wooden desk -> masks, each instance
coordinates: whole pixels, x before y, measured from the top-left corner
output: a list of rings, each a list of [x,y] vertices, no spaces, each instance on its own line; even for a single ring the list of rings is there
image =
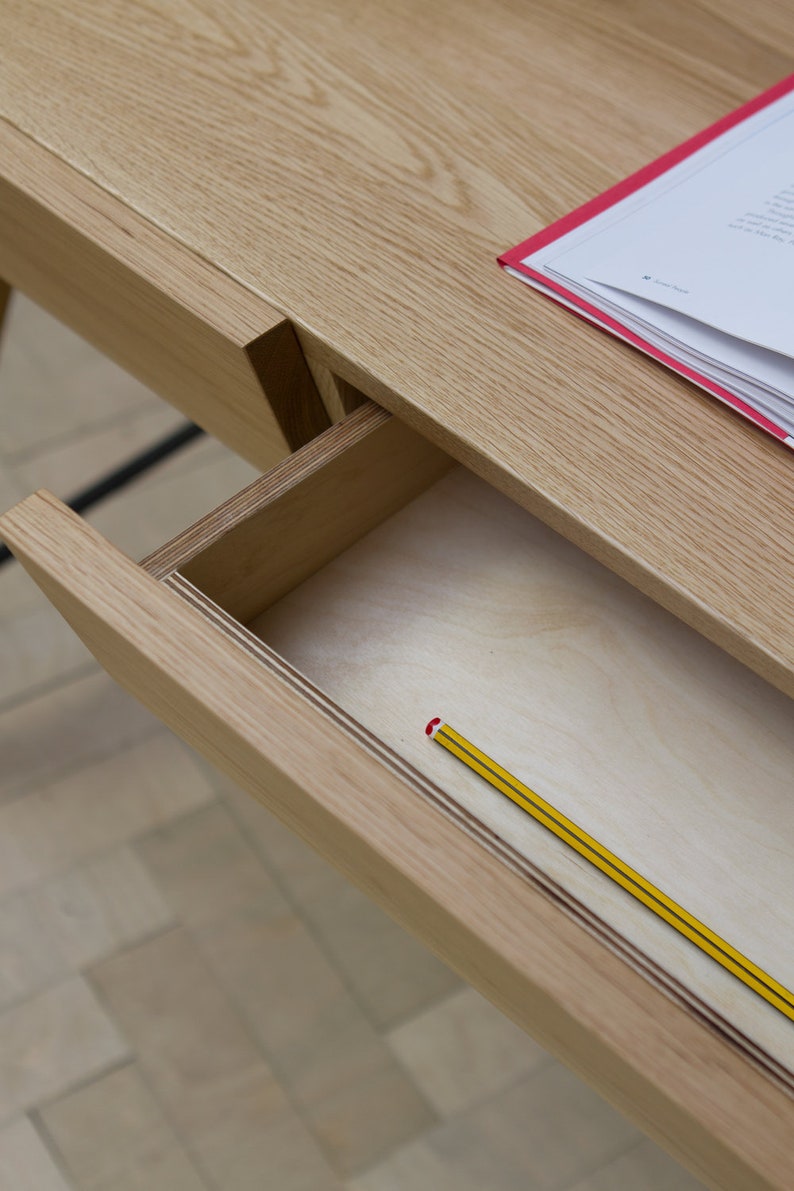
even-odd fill
[[[5,0],[2,82],[0,272],[264,468],[352,406],[350,385],[398,416],[412,432],[368,407],[138,570],[41,497],[4,520],[7,539],[111,671],[290,822],[505,1008],[683,1158],[721,1186],[794,1185],[792,1079],[786,1041],[774,1056],[688,991],[686,973],[670,972],[602,920],[599,911],[462,811],[352,708],[330,704],[257,643],[256,627],[268,606],[437,479],[448,465],[447,453],[787,693],[794,694],[794,553],[790,530],[794,493],[792,456],[704,395],[498,273],[495,255],[793,70],[789,15],[769,0],[749,12],[736,3],[552,4],[301,3],[157,4]],[[788,846],[788,824],[770,822],[787,764],[780,754],[778,776],[759,779],[759,819]],[[729,678],[737,700],[778,698],[737,667]],[[718,728],[720,655],[714,652],[707,715]],[[305,721],[311,728],[296,754],[279,736]],[[791,888],[780,887],[775,908],[791,926]],[[779,736],[791,733],[785,703],[774,703]],[[673,654],[687,631],[665,620]],[[666,677],[685,693],[691,681],[673,667]],[[276,570],[264,574],[260,554],[266,539]],[[249,708],[268,707],[266,726]]]

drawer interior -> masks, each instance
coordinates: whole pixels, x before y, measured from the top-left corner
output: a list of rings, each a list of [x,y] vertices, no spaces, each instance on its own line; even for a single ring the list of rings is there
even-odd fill
[[[785,986],[794,989],[794,816],[791,811],[794,734],[790,700],[411,431],[370,405],[324,436],[327,445],[286,463],[146,563],[178,590],[195,592],[223,629],[284,674],[398,769],[421,796],[429,796],[511,863],[541,875],[551,891],[587,917],[593,929],[718,1028],[731,1034],[788,1082],[794,1066],[793,1023],[425,736],[428,719],[439,715]]]

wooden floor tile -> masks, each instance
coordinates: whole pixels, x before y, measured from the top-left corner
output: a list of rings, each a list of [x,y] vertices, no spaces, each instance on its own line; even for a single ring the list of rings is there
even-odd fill
[[[91,978],[136,1051],[141,1072],[210,1182],[226,1191],[258,1191],[270,1185],[297,1191],[325,1191],[334,1186],[333,1177],[223,991],[185,930],[175,930],[104,962],[92,971]]]
[[[59,615],[27,575],[19,569],[16,562],[8,562],[0,571],[0,654],[3,660],[0,669],[0,706],[16,702],[46,684],[65,680],[94,665],[91,655],[70,627]]]
[[[207,1187],[186,1150],[179,1141],[159,1105],[143,1080],[137,1066],[132,1064],[113,1072],[47,1105],[40,1113],[41,1122],[64,1166],[80,1191],[198,1191],[206,1191]]]
[[[465,988],[389,1033],[389,1045],[440,1116],[449,1116],[495,1095],[553,1060],[522,1031],[472,989]]]
[[[285,910],[284,899],[255,852],[223,805],[212,802],[143,837],[136,845],[136,852],[168,901],[174,913],[184,922],[195,928],[225,919],[237,908],[264,899],[277,914]]]
[[[496,1191],[566,1191],[576,1181],[619,1155],[639,1140],[641,1135],[601,1098],[562,1066],[554,1062],[475,1108],[450,1119],[427,1139],[434,1152],[448,1165],[477,1186]]]
[[[18,480],[16,474],[12,473],[8,465],[4,463],[0,451],[0,515],[27,494],[23,485]]]
[[[403,1021],[460,987],[460,979],[424,945],[406,932],[360,891],[345,880],[334,894],[304,905],[303,913],[323,942],[327,951],[348,982],[355,996],[377,1027],[382,1030]]]
[[[137,740],[164,731],[158,721],[105,674],[98,671],[66,684],[0,714],[0,805],[22,791],[50,781],[61,771],[70,772],[91,761],[123,750]]]
[[[21,893],[4,899],[0,905],[0,1011],[42,990],[64,976],[65,968],[58,941],[54,936],[49,921],[42,919],[27,893]]]
[[[312,1129],[337,1170],[346,1173],[364,1167],[433,1122],[433,1116],[310,933],[273,884],[244,835],[226,811],[212,805],[143,839],[137,849],[174,909],[191,930],[204,957],[261,1044],[275,1074]]]
[[[705,1191],[705,1186],[648,1139],[643,1139],[634,1147],[594,1173],[577,1182],[569,1191]]]
[[[197,938],[220,980],[252,1028],[279,1079],[338,1171],[344,1174],[366,1167],[387,1151],[431,1125],[435,1119],[410,1079],[404,1074],[299,919],[289,911],[274,914],[272,906],[253,903],[201,930]]]
[[[346,1191],[575,1191],[612,1191],[678,1191],[678,1183],[642,1182],[650,1163],[641,1153],[633,1163],[627,1161],[640,1137],[606,1103],[555,1062],[476,1107],[453,1116],[411,1144],[402,1147],[350,1183]],[[682,1173],[681,1190],[691,1191],[687,1176]],[[626,1171],[630,1181],[619,1181]]]
[[[0,1120],[28,1109],[62,1092],[76,1082],[90,1077],[129,1056],[128,1047],[115,1025],[82,978],[72,978],[15,1007],[0,1014]]]
[[[448,1163],[436,1154],[426,1140],[421,1139],[395,1151],[383,1161],[347,1183],[345,1191],[492,1191],[491,1184],[470,1181],[464,1172]],[[532,1184],[527,1184],[526,1191],[533,1191]]]
[[[169,909],[136,857],[125,847],[99,856],[43,884],[0,900],[0,1010],[31,996],[114,951],[165,928],[173,920]]]
[[[70,1186],[57,1167],[28,1117],[19,1117],[0,1129],[0,1188],[4,1191],[70,1191]]]
[[[16,464],[13,469],[17,487],[29,492],[44,487],[63,500],[97,480],[106,473],[126,463],[133,456],[185,424],[185,420],[177,410],[152,396],[152,401],[110,425],[70,438],[64,443],[42,447]],[[184,464],[186,455],[198,451],[200,458],[213,449],[213,439],[201,438],[171,457],[168,462],[157,466],[175,470]],[[158,477],[156,470],[148,473],[151,478]]]
[[[37,883],[99,852],[122,843],[209,800],[214,795],[203,770],[180,742],[168,734],[160,734],[75,772],[60,781],[28,793],[0,807],[0,896]]]
[[[171,911],[141,863],[129,847],[123,846],[97,856],[31,891],[27,898],[36,908],[38,920],[56,942],[65,965],[81,969],[105,956],[164,929],[174,921]]]
[[[438,959],[290,831],[281,825],[266,809],[226,781],[222,791],[238,817],[311,926],[371,1020],[381,1030],[402,1021],[461,986],[460,979]]]

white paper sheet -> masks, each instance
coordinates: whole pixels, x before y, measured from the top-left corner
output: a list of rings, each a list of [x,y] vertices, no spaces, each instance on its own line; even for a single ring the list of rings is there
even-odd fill
[[[688,160],[677,176],[666,175],[669,185],[642,191],[621,209],[613,208],[613,216],[604,227],[589,226],[591,235],[578,236],[572,246],[558,240],[555,253],[547,256],[544,267],[553,275],[590,288],[611,300],[623,303],[623,295],[602,293],[602,285],[669,308],[736,338],[794,358],[794,95],[788,95],[763,111],[764,122],[745,123]]]

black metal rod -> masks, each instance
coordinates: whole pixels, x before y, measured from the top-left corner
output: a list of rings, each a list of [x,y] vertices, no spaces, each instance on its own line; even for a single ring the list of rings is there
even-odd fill
[[[204,433],[203,429],[192,423],[187,423],[133,457],[127,462],[79,491],[63,502],[70,508],[77,513],[84,511],[119,489]],[[13,557],[7,547],[0,545],[0,566]]]

